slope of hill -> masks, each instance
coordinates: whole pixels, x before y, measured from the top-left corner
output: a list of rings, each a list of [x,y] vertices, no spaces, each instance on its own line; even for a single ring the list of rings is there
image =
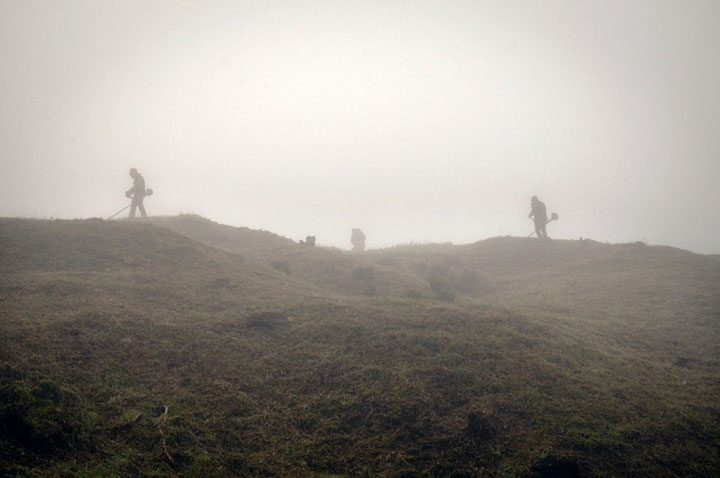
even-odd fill
[[[155,217],[150,219],[153,223],[173,230],[190,238],[230,252],[237,253],[277,269],[291,276],[323,288],[345,294],[367,296],[393,296],[398,297],[431,295],[426,282],[412,275],[376,264],[368,265],[356,255],[335,249],[320,247],[309,247],[266,231],[260,231],[217,224],[207,219],[193,215],[182,215],[174,217]]]
[[[604,341],[608,351],[618,355],[630,355],[668,363],[693,361],[695,367],[709,372],[720,364],[720,258],[716,255],[701,255],[669,247],[647,245],[643,243],[604,244],[589,240],[577,241],[531,239],[503,237],[466,245],[401,246],[368,254],[368,260],[407,271],[413,271],[452,294],[461,295],[467,300],[509,308],[542,323],[548,321],[578,340]]]
[[[648,246],[641,243],[611,245],[588,241],[541,241],[533,239],[495,238],[469,245],[403,246],[374,252],[367,256],[369,260],[397,269],[415,273],[428,279],[444,280],[451,291],[481,299],[486,302],[499,303],[517,308],[525,306],[554,313],[567,313],[604,318],[610,316],[627,317],[645,314],[659,315],[665,318],[677,314],[710,318],[720,313],[720,259],[716,256],[700,255],[668,247]]]
[[[301,300],[316,293],[309,287],[270,268],[191,240],[169,230],[145,224],[108,222],[100,220],[68,221],[43,221],[2,219],[0,223],[0,270],[5,284],[17,283],[16,287],[24,292],[31,290],[56,294],[68,299],[73,295],[91,295],[95,292],[107,296],[117,303],[134,304],[139,300],[166,303],[170,300],[213,300],[218,304],[251,307],[271,301],[280,294],[290,300]]]
[[[433,270],[455,299],[342,296],[252,261],[252,251],[240,257],[144,222],[0,220],[0,476],[93,476],[468,477],[713,476],[720,468],[720,422],[717,317],[704,315],[705,306],[682,295],[656,306],[667,312],[639,322],[637,312],[655,299],[639,293],[633,313],[596,315],[596,307],[615,293],[599,286],[597,304],[564,297],[568,287],[554,280],[552,253],[526,278],[521,271],[525,260],[516,246],[535,247],[511,238],[455,247],[402,248],[354,257],[364,267],[396,269],[401,280],[417,271],[419,281]],[[680,287],[682,276],[695,278],[685,286],[712,303],[715,267],[678,251],[657,250],[646,259],[629,249],[624,260],[655,264],[632,274],[649,279],[664,273]],[[565,276],[576,266],[591,280],[604,284],[606,272],[590,275],[581,261],[616,254],[599,245],[562,265]],[[513,288],[531,290],[538,278],[570,309],[557,312],[541,293],[513,296]],[[557,254],[570,258],[574,244],[556,241]],[[621,275],[624,265],[608,260],[608,270]],[[662,267],[666,251],[677,261]],[[651,324],[668,334],[649,334]],[[461,297],[463,283],[476,286]],[[480,268],[489,284],[481,288]]]

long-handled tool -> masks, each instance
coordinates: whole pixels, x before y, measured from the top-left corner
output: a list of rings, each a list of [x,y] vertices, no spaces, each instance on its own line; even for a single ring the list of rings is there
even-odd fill
[[[121,209],[111,216],[107,218],[108,220],[113,218],[130,207],[132,203],[131,203]]]
[[[121,209],[111,216],[107,218],[108,220],[113,218],[130,207],[132,205],[132,201],[131,203]],[[144,196],[151,196],[155,193],[154,192],[151,188],[147,188],[145,192]]]
[[[546,225],[551,222],[559,219],[559,215],[557,213],[553,212],[550,219],[546,221]],[[536,231],[534,231],[529,235],[527,236],[528,238],[534,236],[532,235],[536,234]]]

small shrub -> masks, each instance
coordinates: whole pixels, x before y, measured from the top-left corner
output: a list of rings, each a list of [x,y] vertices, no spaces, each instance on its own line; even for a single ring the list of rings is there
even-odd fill
[[[480,443],[488,440],[494,437],[496,433],[496,430],[491,421],[487,416],[487,415],[481,412],[471,412],[467,418],[467,426],[465,430],[468,437],[469,438],[476,443]]]
[[[419,299],[423,298],[423,297],[422,293],[414,289],[410,289],[412,290],[408,290],[406,294],[406,298],[413,299]]]
[[[274,261],[270,263],[272,267],[277,270],[288,275],[292,274],[291,273],[289,265],[290,264],[286,261]]]
[[[233,288],[232,281],[228,278],[220,278],[213,280],[210,287],[213,289],[231,289]]]
[[[537,478],[581,478],[585,476],[579,463],[578,457],[571,454],[551,454],[540,457],[532,468],[532,477]]]
[[[417,274],[423,277],[426,276],[429,270],[429,266],[427,262],[414,262],[412,265],[412,270]]]
[[[87,412],[83,410],[76,397],[69,391],[58,386],[53,382],[45,380],[32,387],[19,383],[3,385],[0,389],[0,397],[3,404],[0,408],[0,439],[35,454],[47,456],[62,454],[70,449],[80,447],[86,448],[90,446],[91,427],[93,423]]]
[[[352,271],[351,276],[353,279],[360,280],[375,281],[374,272],[372,267],[357,267]]]
[[[679,367],[687,367],[689,366],[691,361],[690,359],[686,357],[678,356],[675,362],[675,365]]]
[[[251,328],[268,329],[274,329],[280,326],[287,324],[288,320],[287,316],[281,312],[267,311],[254,314],[248,317],[246,325]]]
[[[438,299],[445,301],[450,302],[454,301],[455,297],[450,280],[446,276],[437,274],[433,274],[430,278],[428,282],[430,287],[437,295]]]
[[[462,274],[456,281],[456,285],[457,289],[463,292],[468,293],[473,292],[478,289],[478,286],[480,282],[480,277],[478,273],[474,270],[463,268]]]
[[[390,256],[380,256],[376,261],[377,264],[382,266],[389,267],[398,267],[399,265],[398,260]]]

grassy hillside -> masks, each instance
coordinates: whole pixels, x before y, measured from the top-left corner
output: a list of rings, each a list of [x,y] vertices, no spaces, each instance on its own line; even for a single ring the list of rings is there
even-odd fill
[[[29,293],[37,294],[57,292],[68,301],[75,295],[97,292],[96,297],[105,297],[114,303],[166,304],[170,301],[202,301],[250,309],[274,302],[279,295],[290,301],[297,301],[307,296],[318,295],[312,288],[270,268],[191,240],[166,229],[146,224],[110,222],[99,220],[75,221],[39,221],[10,219],[0,221],[0,265],[5,281],[21,284],[17,288],[22,298]]]
[[[238,256],[144,222],[0,220],[0,470],[4,476],[112,476],[459,477],[712,476],[720,470],[720,417],[718,368],[717,259],[668,249],[564,242],[540,243],[504,238],[471,245],[401,248],[338,259],[343,264],[395,272],[397,291],[414,282],[432,292],[408,298],[347,294],[266,266],[273,253],[263,249],[275,240],[281,257],[297,246],[274,236],[254,245],[234,238],[239,229],[208,225],[209,242],[219,237],[218,227],[247,249]],[[619,293],[612,285],[629,273],[621,295],[627,306],[607,307]],[[333,256],[321,255],[319,260],[332,264]]]
[[[309,247],[266,231],[261,231],[221,225],[195,215],[182,215],[174,217],[159,217],[151,218],[152,223],[171,229],[193,239],[227,251],[239,254],[274,268],[288,275],[329,290],[344,294],[364,296],[394,296],[399,297],[431,295],[427,283],[411,274],[385,267],[378,264],[367,264],[356,255],[339,250],[321,247]]]
[[[377,263],[414,273],[424,277],[446,276],[458,292],[477,297],[503,297],[511,300],[513,296],[531,296],[535,307],[539,302],[549,307],[554,305],[585,303],[595,309],[609,310],[613,314],[622,314],[639,301],[660,311],[667,311],[672,302],[702,297],[717,297],[720,287],[720,257],[700,255],[668,247],[648,246],[642,243],[620,244],[603,244],[588,240],[581,241],[543,240],[507,237],[490,239],[469,245],[402,246],[373,252],[369,255]],[[704,304],[692,303],[701,312],[710,312],[711,303],[706,300]],[[553,290],[543,293],[543,286]]]
[[[507,237],[492,239],[469,245],[406,246],[373,252],[366,259],[401,270],[412,271],[448,293],[468,300],[510,308],[538,320],[548,319],[578,336],[613,342],[618,348],[660,354],[655,345],[662,343],[664,360],[680,360],[692,356],[709,368],[716,367],[720,349],[720,257],[700,255],[668,247],[648,246],[642,243],[620,244],[603,244],[592,241],[548,241]]]

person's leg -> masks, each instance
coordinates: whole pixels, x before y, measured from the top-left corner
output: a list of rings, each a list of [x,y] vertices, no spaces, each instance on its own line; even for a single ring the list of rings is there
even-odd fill
[[[546,224],[542,224],[541,229],[543,235],[542,237],[546,239],[548,238],[548,236],[546,230]]]
[[[537,222],[534,223],[535,227],[535,231],[537,238],[543,238],[543,232],[541,223]]]
[[[143,197],[140,197],[138,203],[138,208],[142,217],[144,218],[148,216],[147,215],[143,204]]]
[[[137,205],[135,199],[133,198],[131,202],[130,212],[129,214],[129,218],[134,218]]]

